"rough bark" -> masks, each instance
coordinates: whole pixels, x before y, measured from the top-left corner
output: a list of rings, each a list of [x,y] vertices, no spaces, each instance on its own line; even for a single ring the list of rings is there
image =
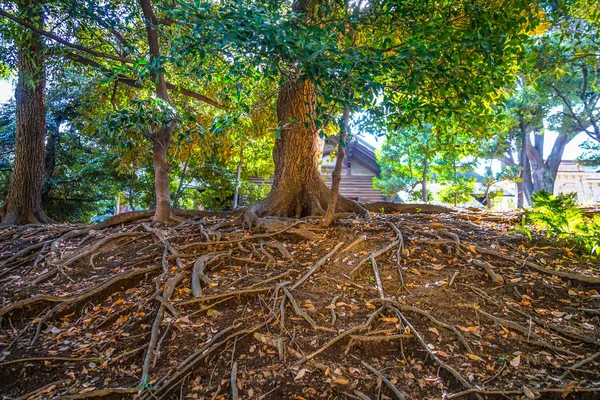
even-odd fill
[[[426,157],[424,161],[424,162],[422,178],[422,199],[424,203],[428,203],[427,183],[428,163],[428,161]]]
[[[167,154],[174,127],[173,121],[163,127],[157,130],[152,134],[153,154],[153,159],[155,178],[156,204],[154,219],[157,222],[166,222],[171,218],[170,205],[169,174],[169,165],[167,161]],[[154,65],[155,60],[160,58],[160,50],[158,33],[157,29],[158,25],[158,21],[153,10],[151,0],[138,0],[144,15],[150,58],[150,63]],[[156,96],[168,103],[170,102],[167,86],[163,72],[158,72],[155,77]]]
[[[279,89],[277,104],[277,115],[279,130],[279,136],[276,140],[273,152],[275,168],[272,190],[265,200],[249,209],[249,213],[286,217],[323,216],[331,198],[331,191],[320,177],[319,159],[321,151],[321,143],[315,123],[316,105],[316,94],[313,84],[303,77],[293,77],[298,73],[290,72],[286,83],[282,84]],[[314,20],[313,12],[316,0],[296,0],[292,6],[293,11],[303,13],[305,21]],[[355,212],[367,215],[366,210],[357,203],[339,195],[335,212]]]
[[[240,145],[239,161],[237,167],[236,174],[236,178],[234,190],[233,205],[233,210],[237,209],[239,204],[239,191],[241,180],[241,173],[243,165],[243,145],[244,144]]]
[[[565,148],[572,138],[567,134],[560,134],[555,141],[551,153],[545,161],[543,155],[543,138],[539,139],[537,137],[542,135],[536,135],[535,145],[532,142],[527,134],[524,142],[526,154],[531,170],[531,175],[533,187],[533,193],[544,190],[550,193],[554,193],[554,187],[557,174]]]
[[[349,118],[349,109],[346,107],[343,112],[342,122],[338,140],[338,147],[336,157],[336,162],[332,176],[331,199],[327,209],[324,225],[327,227],[331,225],[333,221],[338,198],[341,181],[342,169],[345,155],[345,151],[344,149],[346,137],[348,132]]]
[[[45,151],[44,162],[44,177],[42,189],[42,205],[44,208],[50,199],[50,194],[52,187],[52,180],[56,166],[56,153],[60,138],[60,126],[62,123],[62,116],[60,116],[55,119],[55,124],[53,129],[48,129]]]
[[[46,129],[45,78],[43,41],[40,34],[33,32],[24,32],[18,42],[18,79],[16,91],[16,140],[14,166],[13,174],[7,195],[0,211],[3,225],[18,225],[51,222],[43,212],[41,198],[44,175],[44,142]],[[21,10],[28,20],[39,27],[43,27],[43,15],[41,9],[33,4],[30,0],[25,0],[20,5]]]

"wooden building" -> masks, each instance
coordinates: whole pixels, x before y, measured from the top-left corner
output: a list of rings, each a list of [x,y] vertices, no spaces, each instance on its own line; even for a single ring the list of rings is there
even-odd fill
[[[368,203],[381,201],[385,201],[386,199],[381,192],[373,187],[373,178],[378,177],[380,173],[380,169],[375,156],[375,148],[359,137],[354,137],[345,145],[346,155],[343,162],[342,177],[340,187],[340,194],[348,198],[364,203]],[[335,164],[335,152],[337,145],[332,137],[323,145],[323,152],[321,168],[322,173],[322,177],[327,186],[331,188],[331,177]],[[272,184],[272,179],[252,178],[248,181],[258,184]]]

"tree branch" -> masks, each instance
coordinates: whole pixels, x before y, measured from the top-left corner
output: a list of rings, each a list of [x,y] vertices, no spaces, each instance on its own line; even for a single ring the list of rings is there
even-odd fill
[[[97,57],[109,59],[125,63],[133,64],[135,61],[127,58],[113,55],[96,51],[84,46],[72,43],[50,32],[39,29],[32,24],[1,9],[0,10],[0,15],[5,17],[32,31],[49,38],[68,47],[84,52]]]

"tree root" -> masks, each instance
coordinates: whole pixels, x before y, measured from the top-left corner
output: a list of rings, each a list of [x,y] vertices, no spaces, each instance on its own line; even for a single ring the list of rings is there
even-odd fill
[[[202,296],[202,290],[200,282],[202,280],[205,284],[210,285],[214,282],[205,274],[205,270],[208,264],[213,261],[224,255],[231,254],[231,252],[214,252],[212,253],[208,253],[201,256],[196,260],[193,266],[191,281],[191,286],[193,293],[194,297],[198,298],[198,297]]]
[[[400,244],[400,240],[396,240],[385,247],[375,252],[374,252],[367,257],[362,260],[348,275],[351,276],[355,274],[366,262],[373,258],[379,257],[379,256],[384,254],[396,246]]]
[[[316,356],[324,351],[339,341],[346,337],[354,334],[354,333],[362,331],[366,329],[371,325],[374,320],[381,312],[384,308],[380,308],[373,312],[370,316],[366,322],[362,324],[349,329],[339,334],[324,345],[322,347],[298,360],[295,365],[299,366],[312,359]]]
[[[297,221],[293,223],[288,225],[284,228],[280,230],[273,232],[263,234],[259,234],[228,240],[221,241],[203,242],[195,242],[182,246],[180,246],[180,250],[188,249],[193,247],[218,245],[229,244],[252,240],[257,239],[261,239],[273,237],[285,232],[297,225],[303,222],[301,221]],[[181,254],[180,257],[192,257],[197,256],[196,254]]]
[[[362,365],[378,377],[394,394],[398,400],[405,400],[405,398],[395,385],[390,382],[383,374],[373,367],[366,363],[367,362],[361,361]]]
[[[473,353],[472,349],[461,333],[453,326],[438,320],[434,317],[433,317],[429,311],[423,310],[414,306],[406,305],[400,303],[394,300],[388,299],[373,299],[368,302],[375,303],[379,303],[390,304],[402,311],[406,311],[415,313],[423,316],[430,320],[431,322],[440,327],[448,330],[454,333],[458,340],[463,346],[468,353]]]
[[[137,392],[139,388],[113,388],[109,389],[101,389],[81,394],[62,396],[61,395],[60,399],[65,400],[75,400],[93,398],[110,397],[112,396],[133,394]]]
[[[27,358],[11,360],[0,363],[0,367],[22,363],[33,362],[50,362],[54,361],[69,362],[94,361],[100,360],[100,358],[90,358],[92,357],[84,358],[57,357],[34,357],[32,358]]]
[[[476,259],[472,259],[469,261],[479,267],[483,268],[486,272],[490,278],[491,281],[495,284],[499,285],[503,285],[504,284],[504,280],[502,276],[494,272],[492,266],[488,263],[482,260]]]
[[[396,213],[412,213],[427,214],[450,213],[455,213],[456,211],[446,207],[428,204],[407,204],[387,202],[373,202],[375,203],[364,204],[363,207],[367,210],[371,212]]]
[[[159,335],[160,325],[164,317],[165,305],[161,303],[152,326],[151,336],[144,360],[140,382],[141,387],[144,388],[147,384],[153,353],[159,339]],[[168,302],[172,295],[177,285],[185,276],[185,272],[179,272],[178,274],[170,278],[165,285],[162,297]]]
[[[72,297],[59,297],[42,295],[23,300],[13,304],[0,310],[0,317],[11,313],[17,310],[39,303],[60,303],[59,306],[63,307],[74,306],[86,301],[90,298],[108,289],[117,283],[137,277],[139,275],[145,275],[156,271],[160,269],[160,266],[154,266],[143,269],[141,269],[120,274],[109,280],[79,295]]]
[[[295,282],[293,286],[291,286],[292,289],[296,289],[298,287],[304,282],[321,266],[330,258],[334,256],[337,251],[344,245],[344,242],[340,242],[328,253],[315,263],[311,269],[304,274],[299,280]]]
[[[466,396],[471,394],[482,395],[521,395],[527,397],[525,390],[496,390],[474,389],[470,389],[462,392],[456,393],[448,396],[447,399],[454,399]],[[569,386],[564,388],[546,389],[537,389],[533,390],[529,389],[534,394],[554,393],[563,395],[563,397],[573,393],[595,393],[600,392],[600,388],[585,388]]]
[[[393,306],[388,306],[396,312],[399,317],[415,336],[419,342],[429,355],[440,367],[444,369],[448,372],[459,382],[467,389],[471,389],[472,387],[468,381],[457,371],[441,360],[437,357],[429,347],[420,334],[402,313],[399,309]]]
[[[524,336],[528,338],[527,341],[531,337],[538,340],[532,344],[543,346],[555,351],[560,352],[574,356],[580,356],[580,355],[562,347],[555,346],[546,342],[542,336],[534,332],[530,329],[524,327],[516,322],[501,318],[488,313],[480,309],[476,312],[482,315],[489,319],[490,319],[501,325],[519,332]]]
[[[493,250],[475,246],[476,252],[483,254],[489,255],[509,261],[524,265],[539,272],[550,275],[553,275],[585,283],[600,285],[600,278],[565,272],[547,269],[536,264],[530,261],[524,260]],[[473,246],[461,244],[459,245],[467,249]]]
[[[569,374],[570,370],[577,369],[591,362],[600,357],[600,352],[598,352],[582,360],[571,366],[566,368],[566,370],[560,377],[561,380],[565,379],[568,374]]]
[[[312,328],[318,331],[335,332],[335,330],[330,328],[319,326],[308,314],[308,313],[300,308],[294,298],[286,287],[282,285],[282,289],[284,292],[284,299],[287,297],[291,304],[295,314],[304,319],[310,324]]]

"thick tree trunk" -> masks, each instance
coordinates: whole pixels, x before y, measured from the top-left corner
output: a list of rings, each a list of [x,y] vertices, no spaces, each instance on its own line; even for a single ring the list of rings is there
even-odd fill
[[[349,109],[346,107],[343,112],[342,122],[338,140],[338,147],[336,157],[336,162],[332,176],[331,199],[327,209],[324,226],[328,227],[332,224],[339,195],[344,157],[345,157],[345,149],[344,151],[346,137],[347,137],[349,121]]]
[[[279,124],[280,136],[276,139],[273,155],[275,167],[273,186],[271,191],[265,200],[254,207],[258,214],[287,217],[298,217],[324,215],[331,198],[331,191],[320,177],[319,160],[321,144],[317,130],[314,123],[315,109],[315,93],[312,83],[306,79],[295,82],[288,82],[280,87],[277,105],[277,115]],[[348,211],[365,212],[358,204],[339,195],[336,211]]]
[[[321,179],[318,162],[318,157],[320,149],[319,135],[314,124],[315,106],[315,93],[312,83],[306,79],[296,82],[288,82],[281,86],[277,103],[277,112],[280,134],[275,143],[273,154],[275,169],[273,186],[270,193],[260,206],[260,214],[290,217],[300,217],[314,215],[324,215],[330,196],[330,191]]]
[[[169,165],[167,161],[167,155],[170,142],[174,127],[174,123],[170,122],[167,126],[157,130],[152,136],[153,150],[153,159],[155,176],[156,208],[154,217],[154,221],[159,222],[167,222],[171,217],[170,210]],[[153,10],[151,0],[139,0],[145,19],[146,28],[150,57],[150,63],[154,64],[156,60],[160,58],[160,48],[157,28],[158,22]],[[170,103],[167,87],[163,72],[157,72],[154,77],[157,97],[163,100],[167,103]]]
[[[44,142],[46,129],[45,78],[43,43],[41,35],[30,31],[23,31],[22,36],[18,42],[18,79],[16,91],[16,140],[14,166],[13,173],[7,196],[1,209],[2,225],[18,225],[34,223],[46,223],[50,221],[43,212],[41,199],[42,187],[44,176]],[[28,0],[23,3],[22,10],[28,19],[40,27],[43,25],[43,16],[40,8],[36,7]]]
[[[525,142],[526,153],[531,169],[531,174],[533,186],[533,193],[544,190],[552,194],[554,190],[555,181],[565,148],[572,138],[567,134],[560,134],[555,141],[550,155],[546,161],[543,157],[543,138],[539,139],[536,136],[535,145],[533,145],[528,136]],[[544,135],[535,135],[539,137]]]

